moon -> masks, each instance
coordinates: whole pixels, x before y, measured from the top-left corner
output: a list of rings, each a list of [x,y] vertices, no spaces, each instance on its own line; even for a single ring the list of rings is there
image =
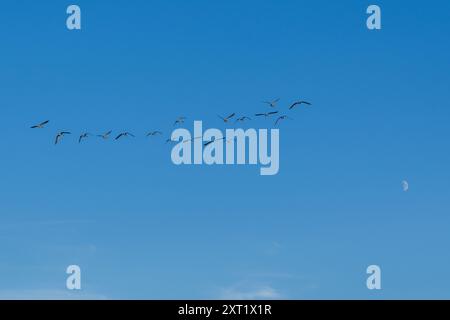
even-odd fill
[[[407,192],[409,189],[409,183],[405,180],[403,180],[402,183],[402,188],[404,192]]]

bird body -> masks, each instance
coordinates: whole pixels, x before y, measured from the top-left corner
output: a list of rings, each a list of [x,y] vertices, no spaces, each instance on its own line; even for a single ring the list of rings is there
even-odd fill
[[[160,131],[152,131],[150,132],[146,135],[147,137],[152,136],[158,135],[159,133],[159,135],[163,133]]]
[[[37,125],[32,126],[31,129],[41,129],[45,127],[45,125],[49,123],[49,120],[42,122]]]
[[[286,115],[281,115],[283,116],[278,117],[275,123],[275,127],[280,121],[287,119],[291,119],[292,120],[291,118]]]
[[[235,115],[235,113],[233,113],[227,117],[223,118],[225,117],[217,116],[221,119],[222,119],[224,123],[228,123],[230,119],[234,117]]]
[[[268,117],[275,114],[278,114],[278,111],[272,111],[274,112],[262,113],[258,113],[254,115],[256,116],[261,116]]]
[[[302,101],[297,101],[292,104],[289,108],[289,110],[290,110],[299,105],[304,104],[308,106],[311,106],[312,104],[306,101],[300,100]]]
[[[271,101],[264,101],[263,103],[267,104],[271,107],[273,108],[276,107],[276,106],[280,99],[279,98]]]
[[[217,139],[216,139],[205,142],[203,145],[205,147],[209,145],[218,141],[225,140],[225,137]]]
[[[98,135],[96,136],[104,139],[104,140],[108,139],[110,135],[112,132],[113,131],[109,131],[105,133],[100,135]]]
[[[89,137],[90,135],[90,133],[84,133],[80,135],[79,139],[79,143],[81,143],[83,139],[85,139]]]
[[[121,133],[114,139],[117,140],[123,137],[127,137],[129,136],[134,138],[135,136],[132,134],[128,132],[125,132]]]
[[[251,120],[251,118],[246,116],[241,116],[243,117],[238,117],[240,118],[236,119],[236,122],[244,122],[246,120]]]
[[[57,145],[61,139],[62,139],[64,135],[69,135],[72,133],[63,131],[61,132],[59,132],[56,137],[55,140],[55,145]]]
[[[181,116],[183,117],[178,117],[174,123],[174,126],[178,124],[183,124],[185,122],[186,118],[187,117]]]
[[[198,137],[194,137],[194,138],[183,141],[184,143],[188,143],[196,140],[204,138],[201,136],[196,136]]]

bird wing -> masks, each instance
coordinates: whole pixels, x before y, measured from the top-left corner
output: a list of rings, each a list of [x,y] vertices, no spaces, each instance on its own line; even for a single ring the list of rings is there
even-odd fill
[[[235,116],[235,113],[233,113],[226,118],[226,119],[230,119]]]
[[[257,113],[259,114],[255,114],[255,116],[264,116],[267,114],[263,113]]]
[[[268,115],[271,115],[276,114],[279,112],[277,111],[272,111],[274,112],[269,112]]]
[[[283,117],[279,117],[276,121],[275,123],[275,127],[277,125],[279,121],[280,121],[284,118]]]
[[[41,123],[40,122],[40,126],[47,125],[45,124],[49,123],[49,120],[47,120],[45,121]]]
[[[114,139],[117,140],[123,136],[125,134],[121,133]]]
[[[292,104],[289,108],[289,110],[293,109],[293,108],[300,103],[296,102]]]

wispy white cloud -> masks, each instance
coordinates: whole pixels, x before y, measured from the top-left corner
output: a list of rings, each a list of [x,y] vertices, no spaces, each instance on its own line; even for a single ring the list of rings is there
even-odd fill
[[[241,285],[237,285],[229,288],[222,289],[220,295],[219,299],[230,300],[270,300],[281,299],[282,296],[277,290],[270,286],[254,286],[249,288],[245,288],[245,287]]]

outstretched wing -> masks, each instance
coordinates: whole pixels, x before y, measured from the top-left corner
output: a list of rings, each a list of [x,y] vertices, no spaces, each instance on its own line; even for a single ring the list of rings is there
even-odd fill
[[[279,117],[275,122],[275,125],[276,127],[279,122],[280,121],[284,118],[283,117]]]
[[[289,108],[290,111],[292,109],[299,104],[299,102],[296,102],[292,104]]]

